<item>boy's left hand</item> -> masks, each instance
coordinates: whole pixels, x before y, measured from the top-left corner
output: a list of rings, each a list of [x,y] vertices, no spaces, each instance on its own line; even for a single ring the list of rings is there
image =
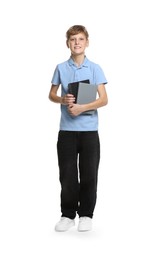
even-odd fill
[[[71,116],[77,116],[81,114],[83,112],[84,112],[82,108],[83,108],[83,106],[78,104],[70,104],[72,105],[68,105],[68,111]]]

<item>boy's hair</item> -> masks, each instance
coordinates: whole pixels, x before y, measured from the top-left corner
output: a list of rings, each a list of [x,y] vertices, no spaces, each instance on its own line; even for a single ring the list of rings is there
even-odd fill
[[[89,37],[88,31],[87,30],[84,26],[80,25],[75,25],[71,27],[67,30],[66,34],[67,42],[68,43],[69,38],[70,40],[70,36],[75,35],[79,33],[84,33],[86,37],[87,40]]]

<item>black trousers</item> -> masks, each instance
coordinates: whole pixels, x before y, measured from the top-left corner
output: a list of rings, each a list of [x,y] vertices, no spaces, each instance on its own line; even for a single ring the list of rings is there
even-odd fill
[[[57,144],[58,160],[60,177],[61,189],[61,209],[62,215],[69,218],[74,219],[77,213],[80,217],[87,216],[92,218],[96,202],[97,192],[97,187],[98,169],[100,157],[100,145],[99,136],[97,131],[78,132],[74,131],[59,131]]]

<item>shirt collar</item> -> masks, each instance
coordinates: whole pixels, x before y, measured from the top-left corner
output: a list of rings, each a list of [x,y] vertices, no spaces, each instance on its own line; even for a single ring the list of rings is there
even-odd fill
[[[88,67],[88,60],[86,56],[85,55],[84,62],[79,66],[82,67]],[[74,66],[77,67],[75,63],[71,57],[70,57],[68,61],[68,62],[70,66]]]

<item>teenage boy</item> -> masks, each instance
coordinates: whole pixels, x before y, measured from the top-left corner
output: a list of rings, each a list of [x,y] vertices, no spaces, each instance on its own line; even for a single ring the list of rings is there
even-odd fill
[[[96,203],[97,189],[98,170],[100,158],[100,143],[98,129],[98,113],[97,109],[108,104],[108,99],[105,87],[107,80],[101,67],[87,58],[85,54],[85,50],[89,44],[89,37],[88,32],[84,26],[80,25],[71,26],[66,33],[66,43],[71,53],[70,58],[66,61],[57,65],[53,74],[49,96],[50,100],[61,105],[61,112],[60,127],[58,135],[57,147],[59,171],[61,187],[61,218],[55,227],[55,231],[66,231],[70,228],[75,225],[75,219],[77,213],[79,217],[78,231],[88,231],[92,229],[92,219]],[[75,97],[68,93],[68,84],[73,82],[82,81],[85,80],[89,80],[90,84],[94,84],[98,85],[98,96],[96,100],[87,104],[79,104],[75,103]],[[86,115],[82,113],[89,110],[94,110],[94,114]],[[61,95],[58,95],[59,86],[61,86]]]

